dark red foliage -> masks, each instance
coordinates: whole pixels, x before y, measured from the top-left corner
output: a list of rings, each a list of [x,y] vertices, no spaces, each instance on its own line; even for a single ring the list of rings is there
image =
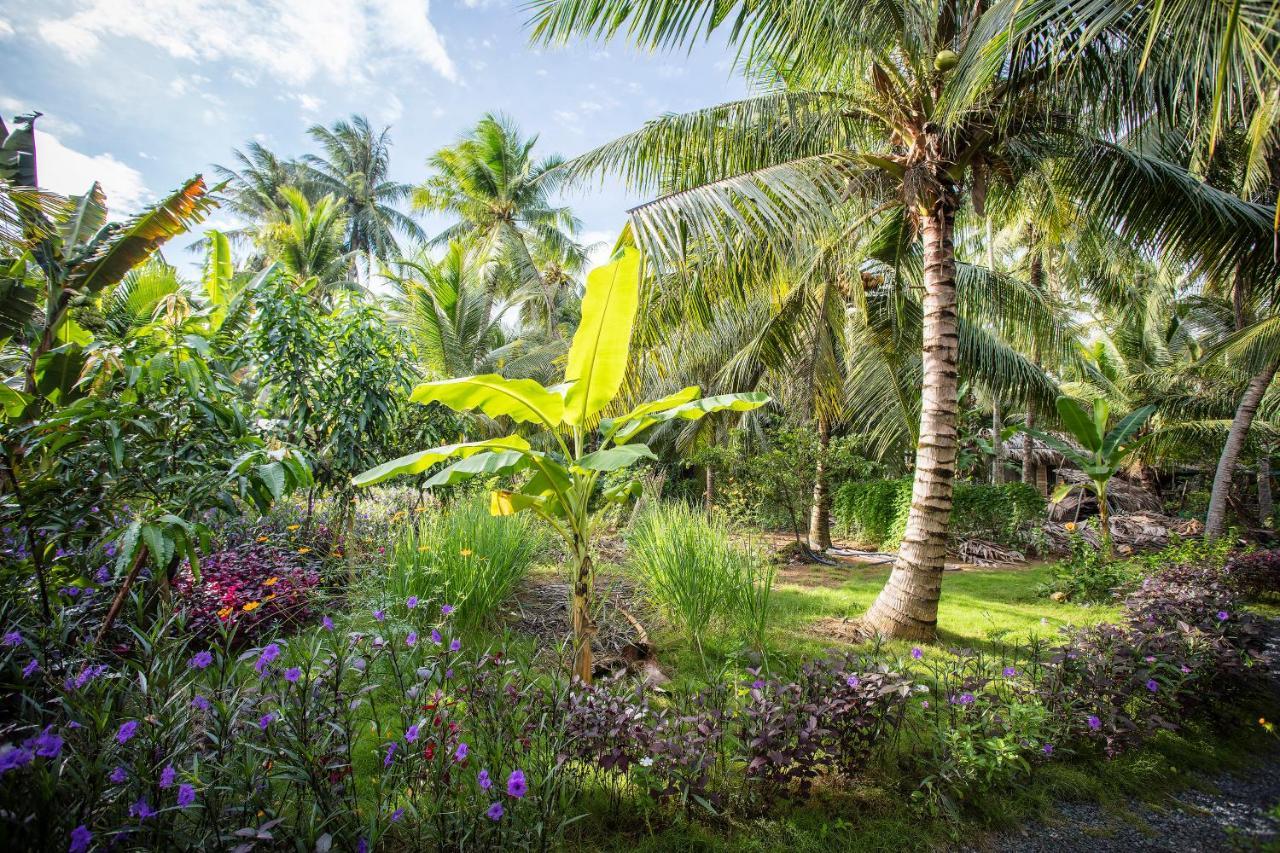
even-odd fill
[[[320,580],[319,572],[301,555],[276,548],[267,543],[253,543],[228,547],[200,560],[200,581],[196,580],[189,566],[185,566],[174,583],[179,603],[186,613],[190,629],[197,635],[211,635],[225,629],[234,628],[237,643],[249,642],[260,633],[279,630],[291,623],[302,623],[313,618],[311,606]]]

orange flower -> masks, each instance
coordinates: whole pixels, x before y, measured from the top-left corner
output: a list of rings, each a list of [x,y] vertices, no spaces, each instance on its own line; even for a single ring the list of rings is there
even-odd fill
[[[264,535],[257,537],[257,543],[265,543],[269,541],[269,536]]]
[[[234,608],[228,606],[221,609],[217,611],[218,618],[225,620],[234,612]]]
[[[242,606],[242,610],[245,612],[251,612],[255,610],[261,606],[261,601],[251,601]]]
[[[311,552],[312,548],[305,546],[297,549],[297,553],[302,554],[306,554]]]
[[[266,601],[270,601],[276,598],[277,597],[275,593],[272,593],[268,595],[262,600]]]
[[[1076,523],[1072,522],[1068,522],[1064,525],[1064,529],[1070,532],[1074,532],[1077,527]]]
[[[263,582],[263,586],[273,586],[278,583],[279,579],[278,577],[272,577]]]

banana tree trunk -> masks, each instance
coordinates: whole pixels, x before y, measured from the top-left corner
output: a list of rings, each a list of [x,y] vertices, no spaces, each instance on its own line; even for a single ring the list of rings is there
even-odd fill
[[[864,618],[869,628],[885,636],[931,641],[935,636],[942,575],[944,570],[957,447],[957,372],[958,338],[953,233],[956,193],[949,188],[923,222],[924,274],[923,327],[923,382],[920,430],[916,456],[911,507],[896,561],[888,582]]]
[[[593,675],[592,642],[595,631],[595,625],[591,617],[591,604],[593,580],[593,564],[586,543],[582,543],[577,554],[573,592],[571,618],[574,646],[574,676],[586,684],[591,684]]]
[[[818,430],[819,450],[815,468],[815,475],[809,529],[809,546],[811,550],[822,553],[831,547],[830,516],[831,509],[826,457],[830,441],[830,423],[827,416],[821,414],[818,418]]]
[[[1239,403],[1217,465],[1205,525],[1205,539],[1211,540],[1221,536],[1224,528],[1227,498],[1238,458],[1259,405],[1277,370],[1277,364],[1272,364],[1251,379]]]
[[[1109,559],[1112,555],[1112,539],[1110,525],[1110,518],[1106,482],[1100,483],[1095,482],[1095,491],[1098,503],[1100,543],[1103,557]]]

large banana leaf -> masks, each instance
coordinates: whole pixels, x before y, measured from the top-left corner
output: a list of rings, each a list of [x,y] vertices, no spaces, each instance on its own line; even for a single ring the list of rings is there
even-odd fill
[[[606,472],[617,470],[634,464],[641,459],[658,460],[647,444],[625,444],[592,452],[581,457],[574,463],[575,467],[584,470]]]
[[[550,429],[560,422],[564,409],[564,401],[560,395],[551,392],[532,379],[509,379],[496,374],[474,376],[429,382],[418,385],[412,392],[411,399],[419,403],[438,402],[456,411],[467,411],[478,409],[491,418],[506,416],[518,422],[541,422]]]
[[[234,274],[234,267],[229,239],[224,233],[216,230],[210,230],[205,233],[208,241],[206,264],[203,277],[203,284],[206,296],[214,307],[220,309],[224,308],[233,296],[231,285]]]
[[[467,457],[486,451],[529,451],[530,445],[523,437],[514,434],[507,437],[448,445],[421,451],[395,459],[371,469],[353,478],[353,485],[364,487],[374,485],[399,476],[418,474],[440,462],[453,457]]]
[[[88,258],[74,267],[68,277],[67,285],[77,290],[93,293],[115,285],[131,270],[143,262],[171,238],[183,233],[200,221],[216,203],[208,194],[204,179],[198,175],[171,196],[127,222],[103,240]]]
[[[1064,425],[1074,438],[1090,451],[1097,452],[1102,448],[1102,432],[1097,429],[1093,418],[1078,401],[1070,397],[1062,396],[1057,398],[1056,405],[1060,417]]]
[[[1102,449],[1102,457],[1108,460],[1122,448],[1132,451],[1133,447],[1125,448],[1126,443],[1147,421],[1156,412],[1156,407],[1152,404],[1135,410],[1121,420],[1113,430],[1106,434]]]
[[[478,476],[493,476],[515,472],[529,466],[529,458],[521,451],[499,451],[497,452],[484,452],[468,457],[438,471],[423,484],[429,488],[454,485]]]
[[[100,184],[95,181],[88,191],[80,196],[73,196],[70,200],[73,206],[69,216],[59,223],[59,229],[62,237],[64,253],[69,253],[73,248],[89,241],[106,223],[107,215],[106,200]]]
[[[573,383],[565,393],[564,422],[580,427],[605,408],[617,394],[625,377],[630,339],[638,304],[640,281],[640,253],[632,248],[626,248],[619,259],[592,271],[588,276],[586,291],[581,308],[581,321],[571,344],[565,376],[567,382]]]
[[[26,256],[16,260],[5,269],[0,271],[0,338],[13,338],[19,335],[33,316],[39,294],[37,289],[31,286],[28,279]]]
[[[728,410],[741,412],[755,409],[767,403],[770,399],[768,395],[762,392],[747,392],[714,396],[691,401],[672,408],[643,416],[620,429],[615,440],[620,443],[627,441],[651,426],[678,418],[693,421],[715,412]]]

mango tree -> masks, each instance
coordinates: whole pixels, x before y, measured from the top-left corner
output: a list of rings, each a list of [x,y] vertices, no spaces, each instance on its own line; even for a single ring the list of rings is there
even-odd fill
[[[1059,486],[1051,498],[1055,504],[1076,488],[1092,491],[1098,501],[1101,542],[1104,555],[1110,558],[1112,545],[1107,500],[1108,483],[1128,457],[1144,443],[1149,435],[1130,441],[1155,412],[1155,407],[1150,405],[1134,410],[1109,431],[1110,405],[1104,400],[1094,400],[1091,414],[1075,399],[1063,396],[1057,398],[1056,407],[1064,428],[1084,449],[1077,449],[1051,434],[1036,430],[1025,430],[1059,452],[1086,474],[1089,479],[1082,483],[1065,483]]]
[[[747,411],[766,404],[768,397],[760,392],[703,397],[696,386],[641,404],[615,417],[599,417],[617,399],[626,376],[631,334],[639,299],[642,266],[639,252],[631,246],[618,247],[610,263],[591,272],[582,304],[582,319],[571,344],[563,382],[547,388],[530,379],[511,379],[492,374],[423,383],[415,388],[410,399],[419,403],[438,402],[458,412],[478,411],[491,418],[505,417],[538,430],[544,450],[536,448],[519,432],[501,438],[453,444],[420,451],[386,463],[355,477],[356,485],[369,486],[397,476],[417,474],[449,458],[458,460],[427,479],[427,486],[450,485],[475,477],[527,472],[531,475],[518,488],[493,491],[490,510],[495,516],[530,511],[542,518],[563,540],[573,561],[574,579],[570,611],[574,642],[574,675],[589,684],[592,674],[591,638],[594,570],[591,550],[592,522],[590,507],[601,474],[626,468],[643,459],[657,459],[648,446],[637,439],[653,425],[677,419],[696,420],[716,410]],[[640,492],[638,479],[604,490],[606,500],[621,502]]]

